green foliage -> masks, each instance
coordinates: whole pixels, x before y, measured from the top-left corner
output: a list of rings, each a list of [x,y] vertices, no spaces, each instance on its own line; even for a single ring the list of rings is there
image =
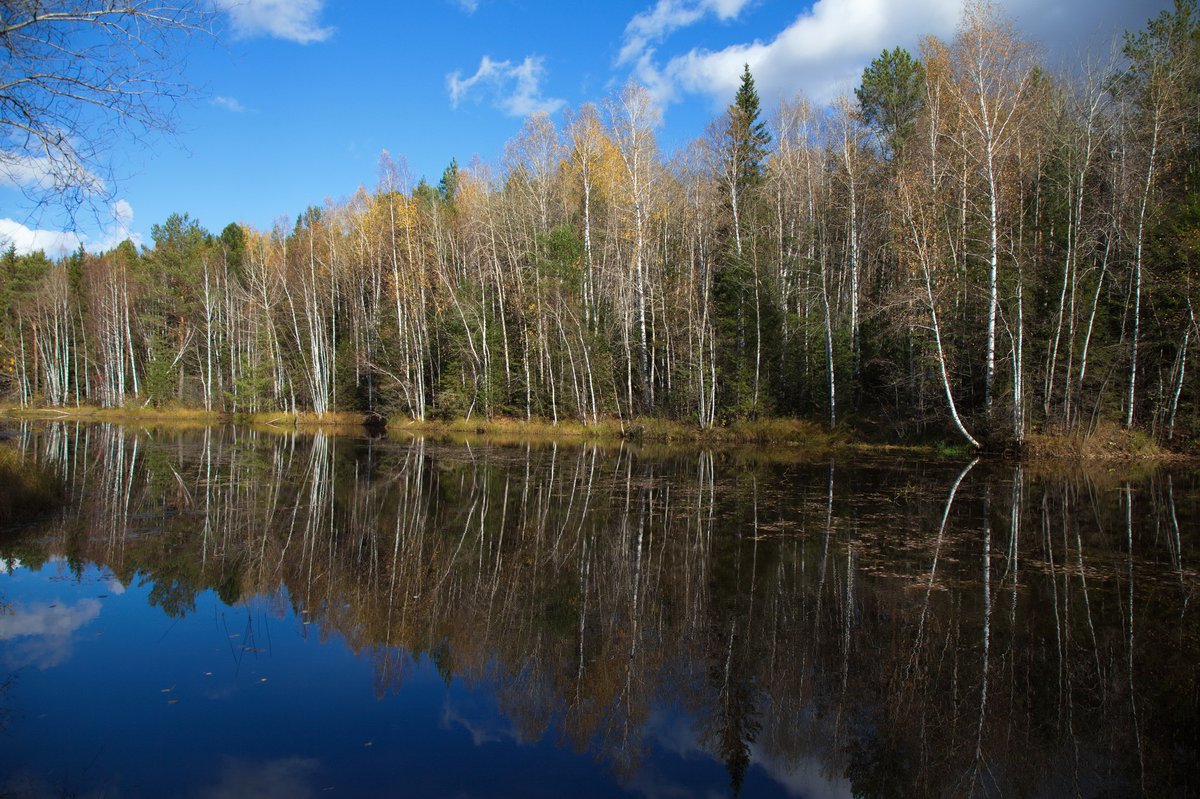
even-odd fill
[[[220,243],[229,268],[236,274],[241,274],[245,252],[245,234],[240,224],[231,223],[223,229],[220,238]]]
[[[543,274],[566,285],[575,286],[582,275],[584,252],[584,244],[572,225],[558,225],[548,233],[538,235],[538,249],[544,256],[541,268]]]
[[[190,277],[195,267],[196,258],[209,240],[209,235],[196,220],[191,219],[188,214],[171,214],[162,225],[154,224],[151,229],[151,235],[154,241],[153,257],[156,265],[165,276],[184,279]]]
[[[11,245],[0,257],[0,297],[5,303],[5,307],[11,307],[11,303],[17,299],[31,295],[39,283],[47,274],[53,264],[42,251],[19,256]]]
[[[1129,61],[1128,68],[1117,76],[1117,88],[1131,90],[1143,96],[1153,82],[1173,76],[1191,92],[1200,91],[1194,79],[1200,66],[1195,60],[1200,48],[1200,23],[1195,0],[1176,0],[1173,9],[1163,11],[1156,17],[1149,20],[1144,31],[1125,33],[1123,53]]]
[[[761,272],[757,273],[749,257],[740,257],[734,252],[729,252],[722,267],[713,274],[713,300],[717,347],[717,368],[718,404],[725,418],[743,418],[760,416],[773,410],[772,385],[783,378],[772,369],[773,356],[781,345],[782,316],[771,285]],[[756,366],[759,374],[757,393],[755,383]]]
[[[855,91],[863,121],[877,130],[881,137],[884,151],[892,160],[902,160],[905,147],[914,130],[916,118],[924,102],[925,71],[923,65],[905,49],[897,47],[890,51],[885,50],[864,69],[861,84]]]
[[[458,165],[456,159],[452,158],[450,163],[443,172],[437,188],[437,194],[439,198],[444,204],[453,205],[457,197],[460,178]]]
[[[366,370],[356,368],[356,354],[349,341],[344,341],[338,347],[335,381],[337,405],[336,410],[349,411],[364,411],[369,409],[369,377]]]
[[[247,356],[242,356],[237,378],[233,382],[232,387],[225,392],[226,401],[230,409],[236,413],[250,412],[258,409],[269,394],[272,382],[271,364],[261,362],[251,362]]]
[[[160,341],[149,349],[145,365],[143,384],[142,388],[147,399],[154,407],[161,407],[174,397],[176,389],[177,364],[173,363],[173,357],[167,346]]]

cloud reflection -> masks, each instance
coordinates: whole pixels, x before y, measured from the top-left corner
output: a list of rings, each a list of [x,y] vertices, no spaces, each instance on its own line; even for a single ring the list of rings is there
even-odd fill
[[[72,637],[76,631],[99,616],[101,604],[97,599],[91,598],[74,603],[34,603],[14,608],[12,612],[0,617],[0,641],[15,641],[4,654],[6,665],[14,669],[30,666],[43,670],[57,666],[68,660],[72,653]]]
[[[218,783],[199,792],[198,799],[295,799],[307,799],[318,795],[314,780],[320,764],[314,759],[294,756],[257,762],[229,758],[223,765]]]
[[[490,743],[511,741],[520,744],[522,740],[520,735],[510,722],[496,706],[494,700],[483,692],[473,692],[453,699],[448,695],[444,703],[440,723],[441,730],[450,730],[459,725],[471,736],[474,745],[478,747]]]

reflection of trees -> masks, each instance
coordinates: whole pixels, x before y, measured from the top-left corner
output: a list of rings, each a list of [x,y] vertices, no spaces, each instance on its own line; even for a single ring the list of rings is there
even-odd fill
[[[491,686],[518,736],[536,740],[554,729],[563,745],[596,752],[623,774],[633,774],[652,741],[651,710],[673,707],[695,719],[703,747],[727,765],[734,794],[754,763],[781,765],[815,758],[862,795],[1000,795],[1093,793],[1099,789],[1176,793],[1197,787],[1197,632],[1189,600],[1198,582],[1187,533],[1197,516],[1195,477],[1178,474],[1131,484],[997,467],[741,464],[711,452],[647,457],[625,448],[477,447],[273,436],[237,429],[164,434],[85,426],[68,433],[59,427],[28,428],[21,446],[67,473],[78,505],[60,524],[13,545],[28,563],[53,552],[103,563],[124,581],[143,574],[169,614],[187,612],[199,590],[216,590],[227,603],[261,593],[285,602],[322,637],[335,632],[375,663],[375,691],[397,690],[416,660],[429,657],[446,678]]]

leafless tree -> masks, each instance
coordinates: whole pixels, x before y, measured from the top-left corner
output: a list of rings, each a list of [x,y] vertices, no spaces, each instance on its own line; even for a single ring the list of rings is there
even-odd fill
[[[116,142],[143,141],[148,135],[173,131],[178,103],[192,91],[183,74],[183,44],[194,37],[212,34],[215,11],[202,0],[3,0],[0,9],[0,183],[18,188],[35,206],[60,208],[70,220],[81,207],[97,205],[114,193],[112,148]]]

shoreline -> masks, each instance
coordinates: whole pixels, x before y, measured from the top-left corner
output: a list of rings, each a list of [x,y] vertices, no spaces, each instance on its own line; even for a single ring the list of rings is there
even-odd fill
[[[27,421],[64,421],[196,427],[235,424],[272,432],[325,432],[347,434],[369,431],[392,438],[424,436],[458,442],[483,441],[502,444],[571,442],[607,444],[630,443],[667,446],[710,447],[732,450],[754,449],[760,454],[770,450],[815,456],[842,454],[917,456],[941,459],[979,456],[991,459],[1033,462],[1129,463],[1174,463],[1200,460],[1197,454],[1164,449],[1143,433],[1126,431],[1113,425],[1102,425],[1087,436],[1079,433],[1030,433],[1022,450],[973,452],[957,442],[873,442],[854,439],[851,432],[827,429],[810,421],[784,417],[737,421],[706,430],[687,423],[644,416],[629,420],[607,418],[587,423],[574,420],[525,419],[510,417],[416,421],[405,417],[391,419],[360,412],[331,412],[326,414],[279,412],[243,414],[188,408],[23,407],[0,404],[0,420]]]

